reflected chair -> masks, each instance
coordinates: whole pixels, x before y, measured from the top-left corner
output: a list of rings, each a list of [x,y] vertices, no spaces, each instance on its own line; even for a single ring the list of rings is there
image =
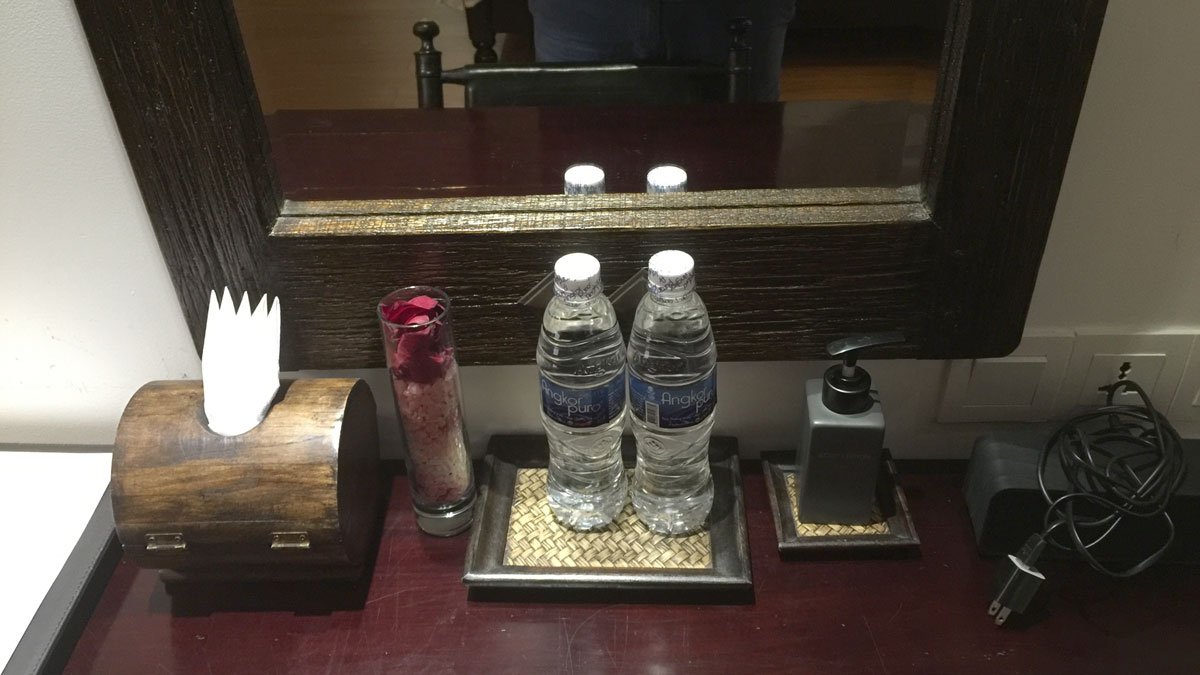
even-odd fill
[[[495,63],[499,59],[495,49],[497,33],[519,34],[531,39],[533,34],[533,20],[528,5],[528,0],[479,0],[474,5],[465,9],[469,38],[475,48],[474,63]]]
[[[416,56],[416,68],[419,108],[443,109],[443,84],[450,83],[465,86],[465,107],[589,105],[651,105],[749,101],[751,97],[751,49],[745,37],[751,25],[749,19],[731,19],[729,26],[731,42],[727,65],[638,63],[596,63],[470,64],[451,70],[442,70],[441,55],[432,42],[441,30],[434,21],[421,21],[414,24],[413,33],[422,41]]]

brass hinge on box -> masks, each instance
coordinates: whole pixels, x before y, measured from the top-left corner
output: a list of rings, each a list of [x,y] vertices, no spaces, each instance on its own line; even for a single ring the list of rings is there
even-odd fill
[[[271,533],[271,550],[290,549],[310,549],[310,539],[307,532],[301,531],[299,532],[275,532]]]
[[[182,533],[151,533],[145,535],[145,546],[147,551],[174,551],[186,549],[187,545],[183,537]]]

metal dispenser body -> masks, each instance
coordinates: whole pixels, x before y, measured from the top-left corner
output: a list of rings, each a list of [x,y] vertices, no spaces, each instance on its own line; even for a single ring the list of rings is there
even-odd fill
[[[876,497],[879,473],[882,462],[885,425],[883,410],[876,391],[871,390],[870,374],[857,364],[858,353],[867,348],[904,343],[905,337],[898,332],[850,337],[827,345],[829,356],[842,359],[842,363],[829,368],[822,378],[806,381],[802,427],[796,462],[799,520],[810,523],[865,524],[877,520]]]

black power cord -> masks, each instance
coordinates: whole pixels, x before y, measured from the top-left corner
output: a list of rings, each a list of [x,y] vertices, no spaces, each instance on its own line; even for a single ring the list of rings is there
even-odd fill
[[[1034,566],[1046,545],[1078,553],[1094,569],[1111,577],[1128,578],[1145,570],[1161,559],[1174,541],[1175,526],[1166,509],[1187,472],[1179,434],[1153,406],[1143,389],[1133,381],[1123,379],[1099,389],[1107,393],[1105,406],[1072,419],[1052,435],[1039,455],[1038,485],[1048,506],[1040,533],[1032,535],[1017,554],[1007,556],[997,573],[995,596],[987,611],[1000,626],[1013,614],[1026,611],[1046,579]],[[1159,519],[1167,526],[1163,544],[1127,568],[1116,570],[1100,562],[1091,551],[1123,523]],[[1051,497],[1045,483],[1045,471],[1051,456],[1055,454],[1072,489],[1058,498]],[[1113,405],[1114,397],[1123,390],[1137,393],[1142,405]]]

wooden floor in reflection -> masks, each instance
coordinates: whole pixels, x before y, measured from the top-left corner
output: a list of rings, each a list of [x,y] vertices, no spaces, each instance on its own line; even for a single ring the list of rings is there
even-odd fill
[[[825,29],[806,31],[793,28],[789,33],[781,77],[781,100],[788,101],[829,100],[850,101],[907,101],[915,103],[932,103],[936,90],[943,36],[938,32],[925,30],[851,30],[833,31]]]

